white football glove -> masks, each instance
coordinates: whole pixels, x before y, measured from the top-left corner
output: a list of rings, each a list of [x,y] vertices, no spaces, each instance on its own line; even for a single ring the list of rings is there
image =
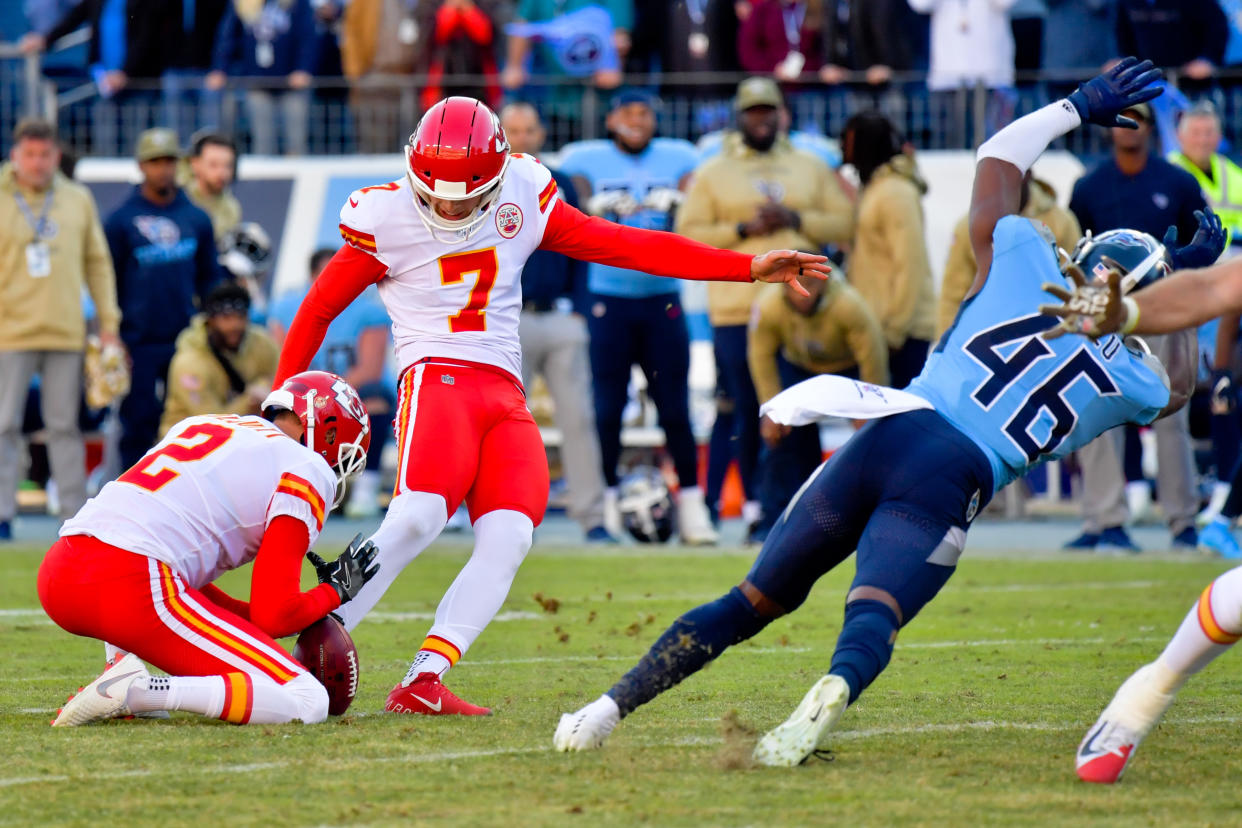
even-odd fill
[[[681,204],[685,197],[684,193],[678,189],[665,187],[651,189],[642,200],[641,207],[661,212],[668,212]]]
[[[611,214],[621,217],[630,215],[639,209],[638,203],[627,190],[610,190],[592,195],[587,202],[587,212],[596,216],[606,216]]]

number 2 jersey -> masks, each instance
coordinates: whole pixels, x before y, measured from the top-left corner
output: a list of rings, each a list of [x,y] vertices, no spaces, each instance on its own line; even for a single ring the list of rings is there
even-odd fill
[[[981,292],[964,301],[955,320],[934,349],[921,373],[906,390],[931,402],[936,411],[975,442],[991,462],[996,492],[1044,459],[1065,456],[1111,428],[1126,423],[1147,424],[1154,420],[1170,400],[1169,381],[1161,364],[1149,354],[1132,350],[1114,335],[1095,342],[1073,334],[1046,341],[1041,334],[1055,325],[1055,319],[1039,314],[1038,306],[1051,300],[1041,287],[1044,282],[1068,285],[1069,280],[1060,272],[1054,241],[1034,221],[1017,216],[1006,216],[997,223],[993,235],[993,262]]]
[[[59,535],[89,535],[114,546],[163,561],[197,589],[223,574],[254,559],[267,526],[278,516],[288,515],[305,523],[313,546],[336,494],[336,477],[324,458],[283,433],[271,423],[257,416],[209,415],[183,419],[133,467],[107,485],[61,528]]]

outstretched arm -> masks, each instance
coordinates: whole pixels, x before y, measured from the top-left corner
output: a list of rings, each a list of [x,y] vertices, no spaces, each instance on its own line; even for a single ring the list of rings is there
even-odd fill
[[[284,340],[275,380],[276,388],[289,377],[306,369],[321,345],[331,322],[371,284],[377,282],[386,275],[388,268],[376,258],[347,244],[335,254],[311,288],[298,310]]]
[[[692,280],[790,282],[798,290],[805,291],[796,281],[800,273],[811,273],[825,279],[831,269],[825,256],[786,250],[778,250],[755,256],[715,248],[671,233],[624,226],[596,217],[588,216],[558,200],[552,210],[540,247],[578,259],[640,271],[654,275]]]
[[[1022,180],[1033,163],[1052,141],[1084,123],[1137,128],[1135,121],[1119,116],[1122,111],[1162,94],[1162,89],[1150,85],[1163,76],[1150,62],[1127,57],[1106,72],[1086,82],[1067,98],[1053,103],[1010,124],[980,146],[970,216],[970,236],[979,269],[968,297],[977,292],[984,284],[992,262],[992,235],[997,222],[1004,216],[1018,212]]]

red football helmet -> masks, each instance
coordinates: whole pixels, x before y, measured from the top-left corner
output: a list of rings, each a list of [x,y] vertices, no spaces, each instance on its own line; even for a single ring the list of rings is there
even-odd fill
[[[496,114],[484,104],[472,98],[456,96],[445,99],[431,107],[420,120],[406,147],[407,176],[415,192],[415,207],[420,217],[431,232],[440,231],[468,236],[479,228],[498,194],[510,160],[510,147]],[[429,205],[428,197],[459,201],[479,196],[483,197],[477,207],[463,218],[445,218]]]
[[[272,391],[262,404],[265,414],[269,409],[290,410],[298,416],[305,429],[302,442],[326,460],[338,477],[338,487],[334,508],[343,499],[345,482],[358,474],[364,468],[370,441],[368,414],[364,405],[354,388],[342,378],[332,373],[312,370],[289,377],[279,388]]]

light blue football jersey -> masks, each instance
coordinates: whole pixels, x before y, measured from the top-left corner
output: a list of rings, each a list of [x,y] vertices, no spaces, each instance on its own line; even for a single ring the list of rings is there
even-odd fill
[[[583,176],[591,185],[593,193],[622,189],[628,190],[635,201],[641,203],[650,190],[660,188],[677,188],[681,179],[697,167],[697,154],[692,144],[681,139],[655,138],[642,153],[635,155],[624,152],[610,140],[582,141],[565,147],[560,157],[559,171],[570,176]],[[590,263],[588,267],[588,284],[591,292],[609,296],[634,298],[681,292],[677,281],[622,268]],[[667,231],[673,228],[672,212],[643,209],[619,221],[628,226]]]
[[[1038,305],[1054,301],[1041,288],[1041,283],[1069,284],[1059,269],[1052,239],[1036,222],[1015,215],[999,220],[993,234],[994,259],[983,289],[963,304],[952,327],[941,338],[922,371],[906,390],[928,400],[942,416],[978,444],[992,464],[996,491],[1043,460],[1065,456],[1114,426],[1126,423],[1149,424],[1169,402],[1168,380],[1155,358],[1127,347],[1114,335],[1095,342],[1073,334],[1046,341],[1039,334],[1056,324],[1053,318],[1039,314]]]

